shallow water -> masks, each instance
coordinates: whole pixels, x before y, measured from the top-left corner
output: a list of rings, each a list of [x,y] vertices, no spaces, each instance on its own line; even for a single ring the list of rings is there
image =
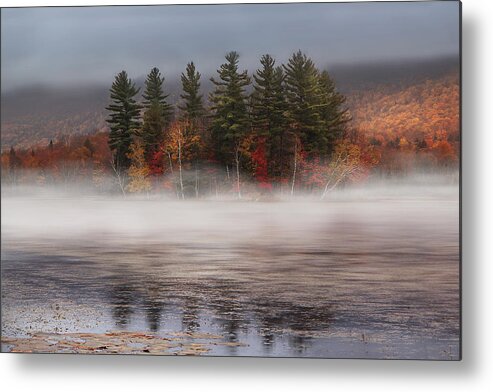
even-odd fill
[[[457,359],[459,354],[459,216],[456,189],[422,197],[353,198],[347,201],[254,203],[224,202],[179,202],[36,197],[2,197],[2,336],[20,337],[39,332],[73,333],[77,332],[148,331],[164,335],[173,332],[207,333],[220,335],[225,342],[236,342],[242,345],[212,345],[206,355],[300,356],[307,357]]]

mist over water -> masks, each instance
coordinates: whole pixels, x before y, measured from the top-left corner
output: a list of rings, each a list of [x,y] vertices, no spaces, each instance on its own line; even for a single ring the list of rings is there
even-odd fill
[[[202,200],[126,199],[96,195],[80,197],[53,190],[43,193],[2,188],[2,335],[23,336],[34,331],[63,332],[149,331],[161,334],[172,332],[215,333],[238,346],[213,346],[207,354],[240,355],[457,359],[459,350],[459,199],[458,186],[442,177],[371,183],[364,188],[350,188],[333,193],[324,201],[301,197],[274,202],[248,202],[220,200]]]

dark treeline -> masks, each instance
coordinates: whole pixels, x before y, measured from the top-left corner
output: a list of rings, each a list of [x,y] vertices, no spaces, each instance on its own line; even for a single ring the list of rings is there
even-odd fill
[[[124,70],[117,75],[110,90],[111,102],[107,109],[110,113],[108,121],[110,126],[109,145],[113,155],[113,169],[122,187],[134,191],[148,191],[152,185],[151,177],[174,171],[175,162],[179,173],[179,194],[184,197],[183,172],[185,168],[197,171],[209,164],[222,166],[241,198],[241,181],[255,179],[265,189],[296,181],[296,170],[301,161],[328,160],[334,153],[337,143],[343,139],[349,118],[348,111],[344,106],[345,97],[338,92],[334,82],[326,71],[320,71],[309,57],[299,51],[292,55],[287,64],[280,65],[269,55],[261,56],[259,69],[251,76],[239,67],[239,56],[237,52],[228,53],[215,78],[211,78],[214,88],[207,103],[201,93],[201,76],[193,62],[189,63],[181,76],[183,93],[175,108],[168,103],[163,76],[158,68],[153,68],[147,76],[142,94]],[[124,185],[127,176],[129,183]]]

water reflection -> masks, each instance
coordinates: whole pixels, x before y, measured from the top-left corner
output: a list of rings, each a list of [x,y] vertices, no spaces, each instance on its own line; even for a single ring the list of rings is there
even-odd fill
[[[319,331],[329,331],[334,315],[333,307],[329,305],[319,307],[305,306],[297,304],[275,301],[269,302],[259,303],[256,313],[256,318],[258,321],[258,330],[267,351],[271,349],[275,342],[275,336],[289,331],[289,345],[294,348],[298,354],[302,354],[306,347],[310,344],[311,336],[303,336],[307,333],[316,333]]]
[[[199,300],[195,295],[191,295],[184,298],[182,308],[182,330],[191,333],[197,332],[200,328],[200,324],[199,311],[200,311]]]
[[[143,301],[143,307],[146,314],[146,318],[150,331],[155,332],[159,330],[160,324],[161,319],[164,308],[165,294],[163,288],[158,281],[151,281],[147,286],[145,291],[145,295]]]
[[[163,276],[161,280],[140,275],[134,279],[129,275],[117,277],[106,300],[112,309],[111,313],[116,327],[122,329],[129,329],[132,322],[131,318],[144,313],[148,331],[154,332],[170,329],[171,325],[161,325],[167,310],[179,316],[181,321],[181,331],[190,333],[218,331],[229,343],[239,343],[244,335],[254,331],[258,336],[266,352],[272,350],[279,336],[287,336],[288,345],[294,349],[296,354],[302,354],[311,343],[310,332],[315,334],[319,331],[329,331],[334,317],[334,307],[326,303],[319,306],[307,306],[274,299],[268,300],[246,290],[243,284],[237,281],[213,280],[203,284],[180,281],[166,281]],[[229,350],[232,355],[237,352],[238,346],[229,346]],[[172,306],[171,296],[175,299]]]
[[[220,221],[212,230],[207,223],[212,217],[194,218],[182,228],[180,219],[151,235],[113,231],[108,234],[68,237],[61,241],[58,234],[51,237],[36,233],[24,237],[9,230],[2,234],[2,272],[2,303],[15,310],[1,319],[12,331],[29,330],[35,318],[27,305],[34,307],[62,303],[61,310],[73,308],[77,315],[68,327],[75,331],[93,329],[99,332],[117,329],[133,331],[208,333],[222,336],[222,341],[233,344],[222,348],[221,354],[333,356],[322,336],[361,336],[369,331],[378,335],[381,347],[388,345],[395,351],[390,356],[399,357],[402,347],[394,343],[412,342],[412,348],[426,357],[432,349],[438,358],[443,347],[459,337],[458,232],[454,222],[457,204],[426,201],[422,203],[385,203],[386,214],[373,212],[374,205],[355,203],[333,205],[317,204],[295,207],[289,204],[222,205],[184,206],[190,216],[208,211]],[[167,215],[182,216],[166,205],[146,204],[138,205],[152,217],[163,208]],[[164,219],[145,219],[145,227],[150,222],[169,222]],[[27,322],[20,323],[19,312],[24,312]],[[89,309],[85,314],[79,311],[80,304]],[[424,345],[425,339],[432,339],[436,343]],[[237,229],[246,226],[249,221],[252,226],[248,229]],[[60,321],[49,319],[48,326]],[[234,346],[244,342],[249,346]]]
[[[245,316],[245,311],[244,304],[241,300],[241,288],[239,284],[234,282],[229,282],[225,280],[219,280],[217,278],[211,286],[211,307],[215,314],[215,320],[220,326],[229,342],[237,343],[240,330],[246,331],[247,329],[248,320]],[[232,347],[234,352],[235,347]]]
[[[116,284],[112,289],[110,293],[110,298],[109,298],[113,305],[113,310],[112,314],[115,321],[115,325],[118,327],[123,328],[130,324],[130,318],[134,311],[134,303],[136,290],[132,285],[128,284]]]

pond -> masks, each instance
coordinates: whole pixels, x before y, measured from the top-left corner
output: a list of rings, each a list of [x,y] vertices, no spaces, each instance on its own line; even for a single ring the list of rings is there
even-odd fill
[[[396,195],[385,197],[356,196],[320,202],[312,201],[270,202],[127,200],[44,196],[40,197],[2,197],[2,350],[9,351],[21,346],[18,351],[87,352],[84,341],[93,338],[103,343],[90,348],[89,352],[110,352],[293,357],[455,359],[459,357],[459,206],[456,188],[420,197]],[[145,334],[147,341],[129,339],[130,334]],[[174,343],[157,349],[162,341]],[[104,342],[113,339],[112,351]],[[68,344],[75,341],[83,345]]]

